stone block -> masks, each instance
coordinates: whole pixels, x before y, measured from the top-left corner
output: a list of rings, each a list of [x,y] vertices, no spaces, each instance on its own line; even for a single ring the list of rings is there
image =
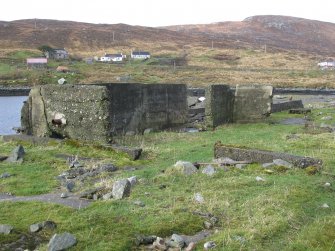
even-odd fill
[[[234,106],[233,118],[234,122],[238,122],[242,123],[247,122],[256,122],[261,120],[265,117],[269,116],[271,111],[272,98],[273,86],[255,85],[236,85]]]

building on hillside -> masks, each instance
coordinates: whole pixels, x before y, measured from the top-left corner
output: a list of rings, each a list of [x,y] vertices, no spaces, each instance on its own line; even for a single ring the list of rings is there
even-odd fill
[[[47,58],[27,58],[26,63],[27,61],[27,67],[30,68],[45,68],[47,65]]]
[[[45,52],[45,55],[47,58],[59,60],[66,59],[70,58],[69,57],[69,53],[64,49],[52,49],[54,50]]]
[[[121,54],[106,54],[102,57],[100,59],[101,62],[121,62],[123,60],[124,56],[123,54],[122,56],[122,52]]]
[[[322,69],[335,69],[335,61],[326,61],[318,63],[318,66]]]
[[[139,51],[132,51],[131,54],[131,58],[134,59],[149,59],[151,56],[149,52]]]

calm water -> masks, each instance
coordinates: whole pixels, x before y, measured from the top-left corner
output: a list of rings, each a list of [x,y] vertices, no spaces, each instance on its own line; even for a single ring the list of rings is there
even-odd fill
[[[27,100],[27,96],[19,96],[1,97],[0,95],[0,135],[16,134],[15,133],[15,131],[11,129],[14,127],[19,127],[20,123],[21,109],[23,105],[23,101]]]

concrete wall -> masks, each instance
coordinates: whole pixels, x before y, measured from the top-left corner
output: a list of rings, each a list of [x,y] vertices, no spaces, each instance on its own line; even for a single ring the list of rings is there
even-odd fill
[[[249,122],[258,121],[270,115],[271,110],[273,86],[253,85],[237,85],[236,88],[235,94],[234,109],[234,113],[233,118],[234,122]]]
[[[107,86],[110,102],[109,113],[111,124],[111,130],[114,135],[130,132],[141,133],[147,128],[162,129],[181,125],[186,123],[188,111],[187,110],[186,86],[181,84],[112,84]]]
[[[234,99],[234,94],[228,85],[211,85],[206,88],[206,99],[205,114],[206,126],[211,127],[215,127],[225,123],[229,123],[233,121]]]
[[[186,85],[172,85],[164,84],[160,85],[130,84],[104,84],[102,85],[49,85],[34,87],[31,91],[28,100],[22,110],[22,117],[21,122],[27,133],[37,136],[48,136],[64,138],[64,137],[89,141],[110,142],[113,136],[123,134],[128,132],[137,133],[142,133],[144,129],[148,128],[161,129],[181,125],[185,123],[187,118]]]

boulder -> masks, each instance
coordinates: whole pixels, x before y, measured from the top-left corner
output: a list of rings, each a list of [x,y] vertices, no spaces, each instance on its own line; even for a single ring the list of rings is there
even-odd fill
[[[25,151],[22,145],[17,146],[15,149],[14,149],[10,155],[6,160],[7,162],[14,163],[21,163],[23,162],[23,158],[25,154]]]
[[[66,232],[62,234],[57,234],[53,235],[48,244],[48,251],[59,251],[64,250],[70,248],[75,245],[76,245],[77,241],[75,236],[69,233]]]
[[[13,229],[13,227],[9,225],[4,224],[0,224],[0,234],[10,234]]]
[[[199,170],[190,162],[182,161],[178,161],[174,166],[177,170],[181,171],[182,174],[187,175],[191,175],[197,172]]]
[[[113,185],[112,194],[114,199],[123,199],[124,197],[128,197],[130,194],[131,188],[131,184],[128,179],[117,180]]]

